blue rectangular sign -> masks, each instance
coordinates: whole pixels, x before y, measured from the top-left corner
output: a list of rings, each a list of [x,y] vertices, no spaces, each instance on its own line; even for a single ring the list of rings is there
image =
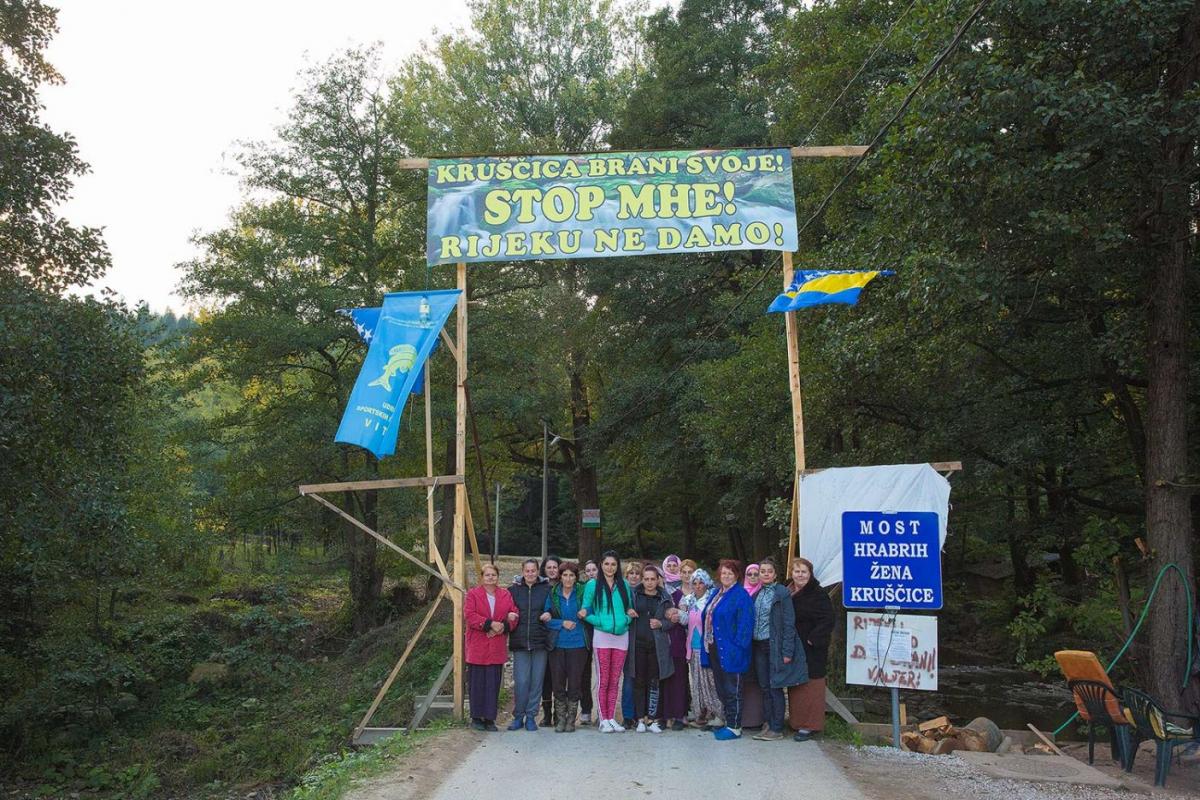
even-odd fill
[[[861,512],[847,511],[842,514],[843,601],[845,608],[873,609],[892,608],[918,610],[938,610],[943,606],[938,514],[934,512]]]

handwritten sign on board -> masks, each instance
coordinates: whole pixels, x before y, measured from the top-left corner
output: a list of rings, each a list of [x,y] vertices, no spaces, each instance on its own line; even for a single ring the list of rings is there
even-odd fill
[[[937,691],[938,659],[937,618],[933,616],[848,611],[847,615],[846,644],[846,684],[852,684],[912,690]]]

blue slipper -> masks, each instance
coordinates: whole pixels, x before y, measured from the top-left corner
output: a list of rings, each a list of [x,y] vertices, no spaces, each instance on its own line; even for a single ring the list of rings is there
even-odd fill
[[[531,716],[526,719],[524,727],[526,731],[533,732],[538,731],[538,726],[536,723],[535,718]]]
[[[507,727],[507,731],[516,731],[521,730],[524,726],[524,717],[515,717],[511,723]]]
[[[714,732],[714,738],[721,741],[733,740],[741,737],[741,733],[734,730],[726,726],[719,729]]]

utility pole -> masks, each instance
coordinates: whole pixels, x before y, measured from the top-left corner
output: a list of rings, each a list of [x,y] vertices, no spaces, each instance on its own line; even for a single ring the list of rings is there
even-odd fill
[[[548,458],[549,436],[547,423],[543,419],[543,453],[542,498],[541,549],[541,559],[545,560],[548,554]]]

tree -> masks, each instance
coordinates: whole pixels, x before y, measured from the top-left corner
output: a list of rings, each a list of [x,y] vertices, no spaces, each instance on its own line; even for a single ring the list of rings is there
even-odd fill
[[[74,226],[57,215],[57,207],[68,198],[74,177],[85,173],[89,167],[80,159],[73,139],[67,134],[54,132],[39,120],[38,87],[63,81],[55,69],[44,58],[43,51],[57,30],[57,11],[36,0],[11,0],[0,6],[0,201],[0,271],[23,276],[35,286],[51,291],[86,283],[100,276],[110,266],[108,253],[98,229]]]
[[[398,172],[398,161],[406,152],[386,122],[389,102],[374,52],[353,50],[311,69],[275,142],[246,144],[240,156],[247,188],[266,197],[235,210],[229,227],[201,236],[204,257],[185,265],[184,294],[214,305],[201,319],[183,358],[194,363],[198,381],[223,380],[240,387],[243,402],[216,422],[231,455],[227,467],[232,491],[217,498],[231,525],[254,527],[277,517],[302,482],[378,475],[378,464],[371,454],[333,442],[336,425],[364,354],[353,328],[336,309],[379,304],[381,292],[401,288],[421,271],[412,269],[416,245],[408,215],[417,213],[412,196],[417,183]],[[352,627],[358,633],[374,626],[383,577],[375,540],[346,524]],[[368,526],[378,528],[379,497],[375,491],[346,494],[347,510],[360,514]]]
[[[471,30],[445,35],[406,65],[392,86],[398,98],[395,126],[415,150],[428,154],[451,152],[576,152],[601,148],[625,104],[627,83],[635,67],[628,53],[637,42],[627,20],[606,1],[569,0],[506,2],[479,0],[471,4]],[[472,285],[473,335],[487,331],[492,337],[486,345],[473,344],[471,373],[476,419],[495,419],[500,429],[489,436],[506,442],[509,457],[540,467],[541,417],[568,434],[560,442],[553,467],[570,474],[576,507],[599,507],[598,479],[590,431],[596,412],[597,376],[592,358],[604,306],[592,291],[586,267],[574,261],[487,266],[476,271]],[[486,399],[489,376],[513,370],[522,350],[538,354],[533,383],[519,385],[517,397]],[[595,535],[578,523],[579,557],[597,556]]]

